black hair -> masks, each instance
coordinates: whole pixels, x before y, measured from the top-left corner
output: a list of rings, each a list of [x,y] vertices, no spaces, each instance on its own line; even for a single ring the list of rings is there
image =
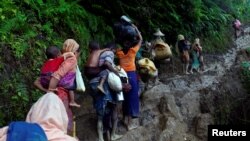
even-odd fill
[[[135,28],[136,27],[134,27],[130,24],[124,24],[124,22],[118,22],[114,24],[113,30],[115,37],[115,42],[119,44],[124,48],[128,48],[128,49],[132,47],[137,44],[138,44],[139,40],[140,42],[139,34]]]
[[[59,48],[56,46],[51,46],[46,49],[46,53],[47,59],[53,59],[57,57],[58,57],[58,56],[60,52]]]
[[[98,42],[96,41],[90,41],[89,46],[88,45],[89,49],[93,50],[98,49],[100,49],[100,46]]]
[[[114,42],[109,42],[103,46],[105,47],[103,48],[115,49],[116,47],[116,43]]]

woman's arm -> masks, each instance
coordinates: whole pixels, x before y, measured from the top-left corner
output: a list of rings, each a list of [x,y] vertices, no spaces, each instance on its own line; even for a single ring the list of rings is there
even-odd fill
[[[137,26],[136,27],[133,23],[132,25],[135,29],[138,34],[139,40],[140,46],[141,44],[143,39],[141,33],[138,29]]]
[[[57,86],[59,82],[59,80],[54,77],[52,77],[50,81],[48,91],[51,92],[57,91]]]
[[[40,82],[40,77],[38,77],[34,82],[34,84],[36,87],[44,92],[45,92],[49,91],[43,87]]]
[[[74,57],[76,55],[74,53],[70,52],[65,52],[67,53],[63,53],[62,55],[64,58],[65,61],[67,58]]]
[[[62,77],[64,77],[68,72],[73,71],[75,70],[77,65],[77,61],[76,57],[71,57],[69,58],[68,58],[62,63],[57,71],[52,74],[52,77],[49,84],[49,91],[56,90],[56,88],[58,84]]]

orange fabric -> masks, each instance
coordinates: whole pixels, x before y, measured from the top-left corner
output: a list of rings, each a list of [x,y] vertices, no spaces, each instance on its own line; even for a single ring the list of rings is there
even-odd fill
[[[136,70],[135,59],[136,54],[138,51],[140,47],[140,44],[138,44],[134,47],[130,48],[127,54],[124,54],[124,53],[121,49],[117,50],[116,54],[119,59],[119,64],[126,72],[130,71],[134,71]]]

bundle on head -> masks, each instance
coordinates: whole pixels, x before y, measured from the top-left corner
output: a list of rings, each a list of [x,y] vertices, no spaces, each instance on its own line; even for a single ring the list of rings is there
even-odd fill
[[[137,31],[131,24],[127,24],[123,22],[118,22],[114,24],[113,33],[114,31],[115,39],[116,43],[120,44],[124,48],[129,48],[134,46],[140,41],[138,32]]]
[[[155,60],[162,60],[170,58],[172,56],[172,52],[168,44],[166,43],[162,40],[156,40],[153,44],[153,48],[152,55]]]
[[[158,71],[154,64],[151,60],[147,58],[142,58],[144,59],[140,59],[138,62],[139,70],[139,74],[143,82],[145,82],[149,81],[149,80],[157,77],[158,75]]]

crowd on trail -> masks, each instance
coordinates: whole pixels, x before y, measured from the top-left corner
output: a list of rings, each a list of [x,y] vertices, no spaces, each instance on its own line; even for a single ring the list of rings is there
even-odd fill
[[[139,102],[140,90],[139,83],[145,83],[151,80],[157,81],[159,62],[162,60],[172,61],[173,53],[174,50],[183,64],[183,74],[190,74],[194,72],[201,72],[205,70],[201,43],[199,38],[194,38],[193,44],[181,34],[178,35],[176,44],[174,48],[169,46],[161,37],[165,36],[158,28],[154,34],[155,38],[152,42],[143,42],[142,35],[136,26],[126,16],[122,16],[121,21],[115,24],[114,29],[115,38],[113,42],[109,42],[102,47],[97,41],[90,41],[88,46],[90,51],[86,63],[82,69],[77,66],[81,48],[74,39],[68,39],[64,41],[61,52],[57,46],[48,47],[46,50],[47,59],[42,66],[39,77],[34,81],[34,85],[39,89],[46,93],[35,102],[28,113],[25,121],[18,121],[12,122],[7,126],[0,129],[0,141],[16,141],[20,140],[25,141],[76,141],[80,140],[76,136],[75,125],[72,111],[72,107],[82,107],[75,101],[74,94],[75,89],[85,91],[85,85],[89,86],[91,95],[93,99],[93,107],[95,108],[97,117],[97,133],[99,141],[104,141],[104,132],[107,136],[107,140],[115,141],[123,137],[120,135],[116,134],[118,119],[118,113],[123,115],[123,124],[127,130],[136,129],[139,125],[133,121],[139,118],[140,111]],[[89,82],[84,84],[80,69]],[[240,30],[238,23],[234,27],[236,31]],[[122,113],[119,112],[119,107],[122,107]]]

